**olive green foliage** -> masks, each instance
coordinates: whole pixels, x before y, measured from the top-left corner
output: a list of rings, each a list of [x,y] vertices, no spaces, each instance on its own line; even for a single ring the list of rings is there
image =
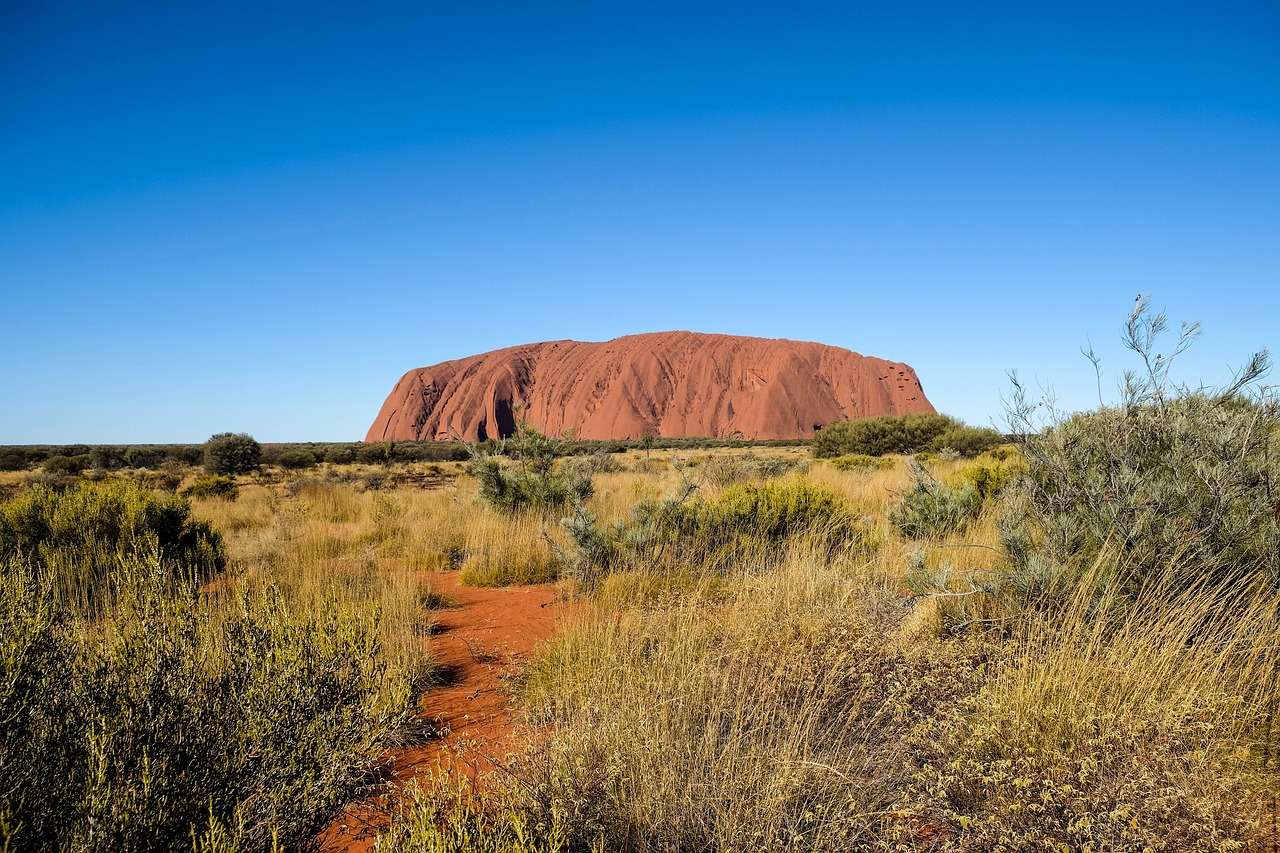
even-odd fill
[[[357,452],[356,448],[348,445],[337,445],[330,448],[325,452],[324,461],[331,464],[348,464],[356,460]]]
[[[1280,487],[1280,410],[1273,399],[1244,396],[1243,391],[1267,369],[1267,353],[1259,352],[1230,387],[1217,391],[1193,390],[1169,383],[1169,364],[1195,337],[1199,328],[1188,325],[1168,356],[1155,352],[1156,340],[1167,324],[1163,316],[1149,313],[1146,300],[1139,301],[1126,327],[1126,342],[1143,360],[1145,371],[1127,374],[1121,404],[1067,417],[1054,417],[1042,431],[1031,428],[1031,414],[1037,407],[1015,380],[1010,416],[1022,435],[1027,471],[1007,488],[1008,508],[1002,521],[1002,535],[1014,567],[1014,580],[1059,577],[1063,567],[1087,566],[1106,552],[1117,559],[1119,583],[1134,589],[1173,564],[1189,583],[1204,577],[1220,579],[1235,575],[1253,575],[1280,584],[1280,521],[1277,510]]]
[[[91,466],[91,460],[88,454],[74,456],[56,455],[45,460],[42,467],[44,471],[56,474],[78,474]]]
[[[98,484],[78,483],[60,492],[36,484],[0,504],[0,560],[18,559],[50,574],[61,591],[89,605],[108,589],[120,561],[145,555],[157,557],[172,574],[205,580],[222,571],[227,561],[221,537],[208,522],[192,517],[187,500],[173,496],[161,496],[127,480],[111,480]]]
[[[603,573],[619,569],[642,569],[677,566],[695,566],[701,571],[720,571],[781,555],[778,545],[791,538],[807,537],[815,547],[828,550],[869,543],[867,526],[843,497],[831,489],[797,479],[730,486],[713,500],[692,499],[697,486],[687,480],[683,488],[662,500],[644,499],[630,508],[630,520],[602,528],[579,500],[574,502],[572,515],[561,522],[569,534],[575,551],[559,554],[579,581],[590,586]]]
[[[183,495],[190,497],[215,498],[231,501],[236,500],[239,495],[239,488],[234,478],[226,475],[203,475],[195,479],[190,486],[183,490]]]
[[[374,762],[407,711],[408,691],[385,690],[375,613],[357,616],[330,606],[310,615],[295,615],[271,587],[221,605],[200,594],[193,583],[175,583],[157,563],[130,559],[122,564],[112,618],[94,623],[59,602],[48,577],[12,560],[0,577],[0,686],[0,811],[16,829],[15,849],[34,851],[136,851],[190,849],[194,836],[225,835],[223,850],[272,850],[274,836],[292,848],[304,844],[366,785]]]
[[[817,433],[812,444],[812,452],[815,457],[825,458],[854,454],[880,456],[891,453],[907,454],[929,449],[933,440],[946,433],[962,426],[958,421],[945,415],[930,413],[921,413],[898,416],[886,416],[858,419],[830,424]]]
[[[248,434],[222,433],[211,437],[204,446],[204,467],[208,472],[216,474],[240,474],[254,472],[261,466],[262,450],[261,445]]]
[[[468,469],[479,484],[479,496],[497,509],[510,512],[523,510],[548,511],[565,507],[573,501],[583,501],[592,495],[593,486],[589,472],[580,466],[559,464],[557,458],[563,452],[563,444],[560,440],[549,437],[527,423],[520,423],[514,437],[498,443],[493,449],[480,446],[473,447]]]
[[[956,486],[967,483],[973,486],[984,503],[994,501],[1015,478],[1025,472],[1026,467],[1020,452],[1010,447],[1001,447],[975,458],[974,463],[963,468],[947,481],[950,485]]]
[[[925,449],[940,453],[951,451],[965,458],[974,458],[985,452],[1001,445],[1005,439],[1000,433],[992,428],[957,425],[948,428],[930,440]]]
[[[938,481],[914,459],[908,461],[912,475],[911,485],[889,512],[889,520],[902,535],[914,539],[941,536],[964,529],[980,513],[982,506],[982,495],[973,483],[964,481],[953,484]]]
[[[286,449],[279,454],[278,465],[288,469],[300,469],[314,467],[318,462],[314,453],[304,449]]]
[[[894,465],[894,460],[862,454],[852,454],[832,458],[829,464],[841,471],[870,471],[891,469]]]

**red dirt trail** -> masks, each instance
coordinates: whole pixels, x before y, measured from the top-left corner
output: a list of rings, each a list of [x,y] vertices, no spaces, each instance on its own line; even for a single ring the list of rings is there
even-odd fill
[[[528,660],[537,645],[551,636],[561,607],[554,585],[488,589],[460,586],[457,572],[431,574],[432,588],[456,601],[458,607],[437,612],[429,647],[446,683],[428,689],[418,702],[419,712],[441,735],[422,744],[395,750],[388,756],[388,780],[397,786],[441,768],[468,773],[473,779],[476,773],[490,770],[519,744],[511,743],[516,721],[501,680]],[[371,850],[378,833],[386,828],[386,810],[370,804],[353,806],[321,835],[321,853],[364,853]]]

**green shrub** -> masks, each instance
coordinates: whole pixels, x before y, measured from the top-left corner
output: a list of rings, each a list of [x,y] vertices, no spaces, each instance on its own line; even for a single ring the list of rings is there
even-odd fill
[[[208,522],[191,517],[188,501],[177,497],[162,497],[131,481],[114,480],[98,484],[80,483],[60,492],[41,486],[32,486],[0,504],[0,560],[20,559],[56,578],[59,590],[88,606],[96,606],[100,595],[108,589],[120,561],[143,556],[156,556],[173,575],[207,579],[222,571],[227,562],[221,537]]]
[[[223,433],[212,436],[204,446],[204,467],[208,472],[216,474],[241,474],[256,471],[261,466],[262,449],[260,444],[248,434]]]
[[[317,463],[316,457],[312,452],[301,449],[289,449],[281,452],[278,459],[278,464],[285,468],[294,470],[314,467]]]
[[[123,462],[125,466],[132,468],[154,468],[162,464],[168,456],[162,448],[132,446],[125,449],[123,455]]]
[[[25,470],[28,466],[28,459],[26,454],[19,450],[9,449],[0,450],[0,471],[20,471]]]
[[[989,453],[983,455],[948,479],[948,484],[952,486],[972,485],[983,502],[994,501],[1016,477],[1025,472],[1025,464],[1017,451],[1010,448],[1007,452],[996,455]]]
[[[328,449],[325,453],[324,461],[331,464],[349,464],[355,461],[357,457],[357,453],[356,448],[350,445],[338,445]]]
[[[498,444],[497,451],[514,458],[514,464],[506,463],[491,451],[479,446],[473,448],[467,471],[478,481],[480,497],[496,508],[510,513],[524,509],[547,511],[562,508],[574,501],[583,501],[591,495],[593,486],[589,472],[580,466],[556,464],[563,442],[546,436],[526,422],[518,426],[516,436]]]
[[[76,475],[89,468],[92,462],[88,454],[74,456],[56,455],[45,460],[42,467],[45,472],[55,474]]]
[[[908,454],[927,449],[932,441],[948,430],[963,426],[957,421],[945,415],[930,413],[864,418],[830,424],[816,434],[811,450],[815,457],[824,458],[854,454],[880,456],[891,453]]]
[[[188,850],[195,835],[217,827],[233,827],[236,851],[273,850],[273,832],[290,848],[306,844],[355,796],[368,788],[372,768],[408,709],[407,688],[387,682],[380,654],[376,615],[345,613],[331,603],[315,615],[294,616],[274,589],[240,596],[231,607],[206,601],[192,584],[173,584],[159,564],[126,560],[120,570],[120,595],[112,617],[89,630],[79,615],[58,606],[49,579],[14,561],[0,577],[0,744],[0,814],[8,811],[17,849],[35,851]]]
[[[234,502],[239,496],[239,488],[234,478],[222,475],[205,475],[199,477],[189,486],[183,490],[183,495],[189,497],[216,498]]]
[[[961,482],[955,485],[939,482],[913,458],[909,463],[913,477],[910,488],[890,510],[888,519],[902,535],[914,539],[942,536],[965,528],[981,512],[982,498],[977,488],[970,482]]]
[[[951,450],[966,458],[973,458],[1002,444],[1005,439],[1000,433],[992,428],[957,425],[948,428],[930,440],[925,449],[940,453],[946,450]]]
[[[833,549],[871,543],[865,526],[845,500],[833,490],[795,478],[789,481],[730,486],[715,501],[689,500],[697,487],[688,481],[682,490],[660,501],[646,499],[631,507],[631,520],[602,529],[581,501],[573,501],[573,514],[561,521],[573,544],[574,552],[557,554],[579,581],[589,586],[603,573],[622,568],[697,567],[699,571],[720,571],[758,561],[768,562],[782,555],[781,544],[792,538],[806,537],[818,548]]]
[[[875,457],[864,454],[853,454],[836,457],[830,460],[833,467],[843,471],[864,470],[864,471],[885,470],[894,468],[894,460],[881,457]]]
[[[395,445],[391,442],[363,443],[356,451],[356,460],[362,464],[390,464]]]

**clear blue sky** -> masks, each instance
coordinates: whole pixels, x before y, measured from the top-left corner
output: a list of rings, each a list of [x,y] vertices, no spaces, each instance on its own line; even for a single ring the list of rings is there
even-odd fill
[[[1008,369],[1053,386],[1068,409],[1096,405],[1094,375],[1078,350],[1090,341],[1104,357],[1106,388],[1129,366],[1117,333],[1136,294],[1149,291],[1172,318],[1204,321],[1204,339],[1183,358],[1182,379],[1218,383],[1255,348],[1280,349],[1280,6],[1274,3],[433,3],[52,3],[0,3],[0,443],[202,441],[215,431],[247,431],[266,441],[359,439],[404,370],[518,343],[680,329],[820,341],[914,365],[934,406],[976,424],[998,422]]]

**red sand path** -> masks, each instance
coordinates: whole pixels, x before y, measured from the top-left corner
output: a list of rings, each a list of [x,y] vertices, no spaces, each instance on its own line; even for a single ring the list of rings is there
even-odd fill
[[[496,761],[520,745],[509,742],[516,722],[501,680],[528,659],[537,645],[551,635],[560,608],[555,585],[489,589],[460,586],[457,572],[431,574],[433,589],[454,599],[459,607],[437,612],[430,647],[435,662],[447,680],[444,685],[431,688],[419,700],[419,712],[443,734],[421,745],[397,749],[389,757],[389,780],[398,786],[442,767],[470,774],[491,769]],[[372,849],[375,837],[386,825],[385,808],[355,806],[322,834],[321,853],[363,853]]]

